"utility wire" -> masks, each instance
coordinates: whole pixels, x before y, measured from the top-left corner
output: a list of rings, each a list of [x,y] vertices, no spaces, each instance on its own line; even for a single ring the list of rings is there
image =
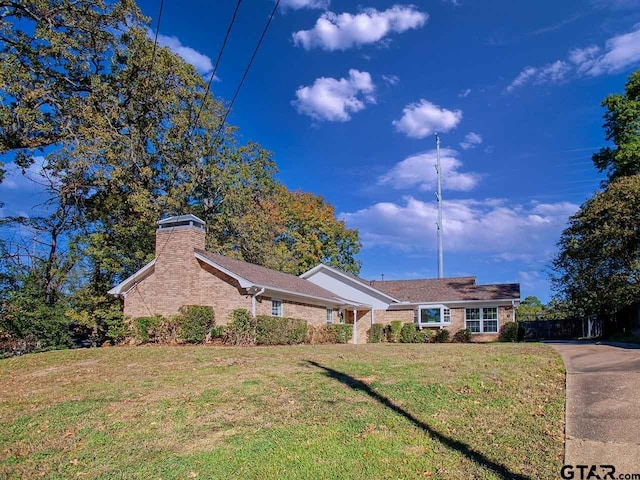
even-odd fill
[[[238,0],[231,19],[226,32],[223,42],[218,54],[212,73],[211,73],[203,99],[196,116],[193,128],[189,131],[189,136],[191,136],[193,132],[197,127],[201,113],[207,97],[210,91],[211,84],[214,79],[223,53],[225,48],[236,18],[239,8],[241,4],[242,0]]]
[[[213,143],[215,144],[223,129],[227,118],[251,67],[268,29],[274,17],[281,0],[277,0],[261,35],[245,70],[232,99],[227,109],[226,110],[221,123],[214,137]]]
[[[160,4],[158,18],[157,22],[156,27],[154,42],[152,53],[151,67],[151,71],[152,71],[155,63],[155,59],[157,46],[158,42],[158,38],[160,26],[163,10],[164,0],[160,0]]]

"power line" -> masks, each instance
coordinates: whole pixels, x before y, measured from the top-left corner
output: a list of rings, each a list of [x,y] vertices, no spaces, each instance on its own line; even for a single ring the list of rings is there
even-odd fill
[[[160,26],[163,10],[164,0],[161,0],[160,2],[158,18],[157,22],[156,27],[154,42],[152,53],[151,65],[151,69],[150,74],[153,69],[155,63],[155,59],[159,33]]]
[[[202,110],[208,94],[209,94],[211,85],[216,73],[223,53],[225,48],[236,18],[239,8],[241,4],[242,0],[238,0],[231,19],[226,32],[223,42],[218,54],[212,73],[211,73],[203,99],[196,116],[193,128],[189,131],[189,137],[197,127]]]
[[[281,0],[277,0],[269,18],[261,35],[246,68],[230,103],[224,115],[213,141],[214,146],[223,129],[227,118],[245,80],[259,49],[276,12]]]

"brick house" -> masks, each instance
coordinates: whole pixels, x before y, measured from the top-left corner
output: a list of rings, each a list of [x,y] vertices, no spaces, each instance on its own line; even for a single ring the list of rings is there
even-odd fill
[[[367,333],[372,323],[387,324],[394,320],[416,323],[419,328],[445,328],[454,333],[463,328],[470,328],[475,341],[496,340],[500,326],[514,320],[514,309],[520,302],[519,284],[476,285],[475,277],[384,281],[369,281],[325,265],[321,264],[298,277],[214,253],[205,251],[205,222],[192,215],[183,215],[159,221],[156,236],[156,258],[137,272],[110,290],[110,294],[124,298],[124,315],[131,318],[154,315],[173,315],[184,305],[207,305],[214,309],[217,324],[225,324],[232,310],[243,308],[255,314],[303,318],[311,325],[343,322],[354,325],[353,343],[366,343]]]

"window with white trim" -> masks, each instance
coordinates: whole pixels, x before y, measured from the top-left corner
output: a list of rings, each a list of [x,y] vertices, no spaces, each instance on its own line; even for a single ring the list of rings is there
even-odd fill
[[[329,324],[333,324],[333,309],[331,308],[327,308],[326,311],[326,323]]]
[[[282,301],[273,299],[271,301],[271,315],[275,317],[282,317],[283,315]]]
[[[469,329],[472,333],[498,333],[498,307],[477,307],[475,308],[465,308],[465,328]]]
[[[451,318],[450,309],[442,305],[434,305],[426,306],[427,305],[418,307],[415,313],[415,321],[421,325],[436,324],[447,324],[451,322]]]

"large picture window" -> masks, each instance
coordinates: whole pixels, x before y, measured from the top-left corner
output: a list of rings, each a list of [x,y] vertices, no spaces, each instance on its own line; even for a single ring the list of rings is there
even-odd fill
[[[465,308],[465,328],[469,329],[472,333],[498,333],[498,307],[479,307],[477,308]]]
[[[416,316],[418,322],[422,325],[434,325],[447,324],[451,322],[450,308],[440,305],[435,306],[421,306],[417,309]]]

